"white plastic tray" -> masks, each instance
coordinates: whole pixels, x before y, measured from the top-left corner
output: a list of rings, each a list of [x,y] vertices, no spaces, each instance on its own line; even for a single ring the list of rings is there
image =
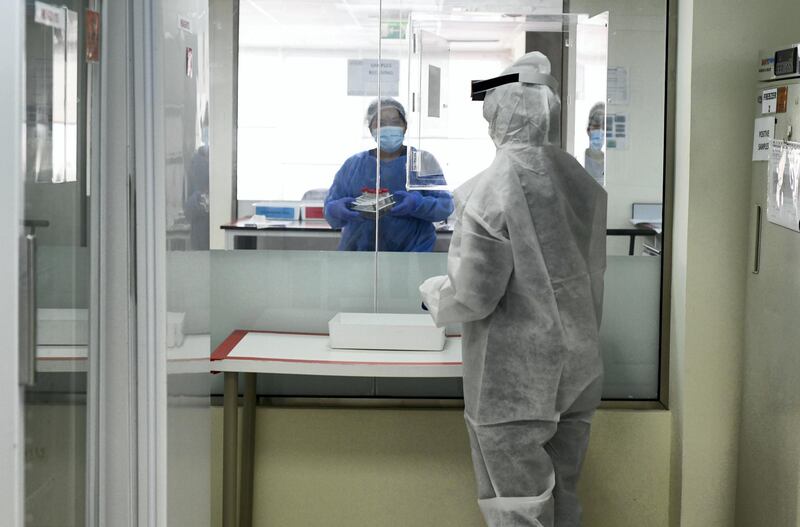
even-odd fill
[[[445,328],[437,328],[428,314],[354,313],[339,313],[329,321],[330,347],[338,349],[406,350],[413,351],[442,351],[445,343]]]

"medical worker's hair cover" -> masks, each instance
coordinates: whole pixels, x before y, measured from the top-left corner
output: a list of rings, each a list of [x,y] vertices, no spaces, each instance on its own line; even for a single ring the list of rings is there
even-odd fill
[[[591,109],[589,113],[587,128],[594,129],[605,129],[605,104],[601,102],[597,102]]]
[[[489,125],[489,133],[497,147],[513,143],[534,146],[556,145],[560,143],[560,99],[549,87],[542,85],[534,85],[515,82],[491,89],[486,95],[483,107],[483,114]],[[540,52],[531,52],[522,57],[503,72],[503,75],[512,73],[535,72],[549,75],[551,71],[549,60]]]
[[[379,104],[381,110],[388,108],[393,108],[397,110],[406,125],[407,123],[406,113],[402,104],[395,99],[386,96],[385,98],[375,99],[369,105],[365,118],[365,125],[369,128],[373,120],[377,117]]]

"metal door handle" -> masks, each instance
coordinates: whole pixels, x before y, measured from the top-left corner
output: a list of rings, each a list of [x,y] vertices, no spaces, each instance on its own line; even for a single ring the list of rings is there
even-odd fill
[[[760,270],[761,232],[762,230],[762,206],[756,206],[755,246],[754,251],[753,274],[759,274]]]
[[[26,277],[23,297],[25,304],[25,308],[21,314],[22,318],[21,336],[23,341],[20,352],[20,385],[31,386],[35,385],[37,339],[36,276],[37,242],[35,230],[25,235],[26,257]]]

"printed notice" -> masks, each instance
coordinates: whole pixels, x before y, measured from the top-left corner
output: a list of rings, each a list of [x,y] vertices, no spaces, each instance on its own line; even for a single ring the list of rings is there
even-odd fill
[[[606,115],[606,145],[608,149],[626,150],[628,146],[629,133],[628,118],[627,114],[620,113]]]
[[[348,59],[348,77],[347,96],[386,96],[397,97],[399,94],[400,60],[356,59]]]
[[[772,114],[776,113],[777,109],[778,95],[778,91],[777,87],[772,89],[769,89],[762,92],[762,107],[761,114]]]
[[[752,161],[767,161],[770,159],[771,145],[771,141],[774,135],[775,125],[775,117],[763,117],[755,120],[754,144]]]
[[[629,103],[630,93],[629,76],[628,69],[624,67],[609,67],[607,79],[607,92],[608,104],[613,105],[626,105]]]
[[[35,22],[44,25],[63,30],[65,26],[64,12],[63,8],[56,7],[43,2],[36,1],[34,4],[34,18]]]

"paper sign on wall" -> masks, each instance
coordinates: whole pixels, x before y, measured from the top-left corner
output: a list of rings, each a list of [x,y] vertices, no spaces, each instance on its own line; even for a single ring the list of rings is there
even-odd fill
[[[776,112],[777,108],[778,91],[776,87],[772,89],[764,90],[762,93],[762,107],[761,114],[771,114]]]
[[[752,161],[766,161],[770,159],[771,141],[774,135],[775,127],[775,117],[764,117],[755,119],[755,126],[753,152]]]
[[[609,67],[607,75],[607,93],[608,103],[612,105],[625,105],[629,103],[630,95],[630,90],[628,69],[624,67]]]
[[[35,22],[44,25],[63,30],[65,26],[64,17],[64,9],[56,7],[43,2],[36,1],[34,5],[34,18]]]
[[[606,119],[606,145],[608,149],[626,150],[628,145],[628,136],[629,132],[628,123],[628,116],[624,113],[618,113],[614,114],[607,114]]]
[[[769,221],[800,233],[800,143],[773,141],[770,148],[770,152],[767,217]]]
[[[347,96],[388,96],[397,97],[399,94],[400,60],[354,59],[348,59],[348,79]]]

